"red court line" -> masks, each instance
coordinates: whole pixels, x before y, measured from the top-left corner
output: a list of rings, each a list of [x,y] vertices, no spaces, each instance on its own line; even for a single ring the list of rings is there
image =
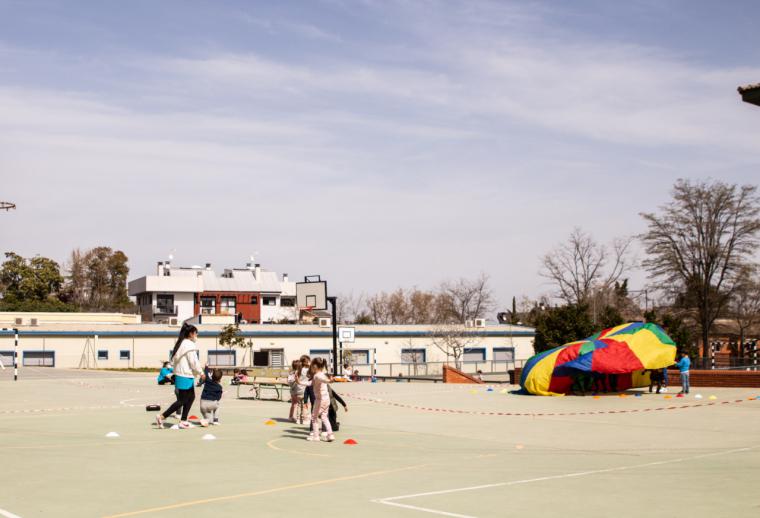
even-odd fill
[[[565,416],[588,415],[613,414],[641,412],[684,409],[715,405],[720,404],[743,403],[744,399],[729,400],[720,402],[702,403],[688,404],[677,406],[650,408],[641,409],[603,410],[584,412],[571,412],[563,413],[553,412],[549,413],[535,412],[526,413],[514,412],[503,412],[481,411],[441,408],[422,407],[415,405],[379,400],[373,397],[364,396],[355,394],[346,394],[347,397],[370,402],[403,408],[432,412],[443,412],[473,415],[496,416]]]

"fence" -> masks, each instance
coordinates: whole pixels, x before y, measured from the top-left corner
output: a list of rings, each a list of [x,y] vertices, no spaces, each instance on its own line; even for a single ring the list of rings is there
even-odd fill
[[[374,367],[374,375],[386,377],[429,377],[442,377],[444,364],[455,367],[469,374],[476,374],[479,370],[485,375],[494,375],[507,376],[510,370],[514,370],[516,366],[522,366],[523,360],[509,361],[490,360],[488,361],[460,361],[457,365],[454,361],[444,362],[432,362],[386,363],[355,365],[351,368],[358,371],[360,376],[372,376]]]

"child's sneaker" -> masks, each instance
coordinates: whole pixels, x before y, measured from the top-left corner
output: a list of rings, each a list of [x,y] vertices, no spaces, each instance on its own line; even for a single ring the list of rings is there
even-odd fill
[[[325,440],[327,441],[325,442],[331,442],[335,441],[335,437],[334,434],[330,433],[331,434],[328,434]]]
[[[192,428],[195,426],[193,424],[187,421],[182,421],[184,422],[179,423],[178,427],[181,429],[187,429]]]
[[[320,439],[318,435],[309,434],[306,438],[307,441],[320,441]]]
[[[164,419],[161,413],[156,416],[156,426],[157,424],[158,428],[163,429],[164,427]]]
[[[214,419],[214,420],[211,424],[215,425],[216,426],[217,426],[221,424],[218,419]]]
[[[291,423],[295,423],[297,422],[296,418],[292,417],[290,417],[289,420]]]

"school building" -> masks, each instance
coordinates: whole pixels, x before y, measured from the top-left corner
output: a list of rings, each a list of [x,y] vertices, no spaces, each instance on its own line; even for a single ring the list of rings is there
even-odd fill
[[[0,313],[0,327],[19,329],[18,362],[23,375],[23,367],[78,368],[158,368],[169,356],[179,330],[178,326],[151,324],[119,323],[116,315],[106,318],[95,314],[94,322],[84,322],[86,318],[67,313],[70,322],[51,323],[44,318]],[[445,362],[453,363],[454,357],[436,344],[435,334],[443,332],[439,327],[422,325],[355,325],[355,342],[342,344],[343,359],[363,375],[372,374],[372,365],[377,364],[376,374],[388,376],[422,376],[439,374]],[[201,361],[211,365],[285,367],[303,354],[330,359],[332,352],[332,326],[242,324],[240,329],[249,347],[230,349],[219,345],[219,335],[223,326],[216,324],[200,324],[198,343]],[[479,327],[462,327],[457,332],[458,339],[464,345],[460,359],[462,368],[469,372],[505,372],[533,355],[534,328],[514,325],[481,323]],[[14,336],[13,331],[2,331],[0,335],[0,359],[7,368],[13,362]],[[33,317],[38,321],[30,326]]]

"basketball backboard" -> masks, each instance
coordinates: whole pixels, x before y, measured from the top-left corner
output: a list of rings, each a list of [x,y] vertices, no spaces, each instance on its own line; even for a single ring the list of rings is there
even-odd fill
[[[338,327],[338,338],[339,342],[344,343],[355,343],[355,327]]]
[[[326,281],[316,280],[309,280],[310,277],[306,277],[304,282],[300,282],[296,283],[296,303],[299,308],[310,308],[316,310],[327,310],[327,285]],[[318,275],[311,278],[319,279]]]

